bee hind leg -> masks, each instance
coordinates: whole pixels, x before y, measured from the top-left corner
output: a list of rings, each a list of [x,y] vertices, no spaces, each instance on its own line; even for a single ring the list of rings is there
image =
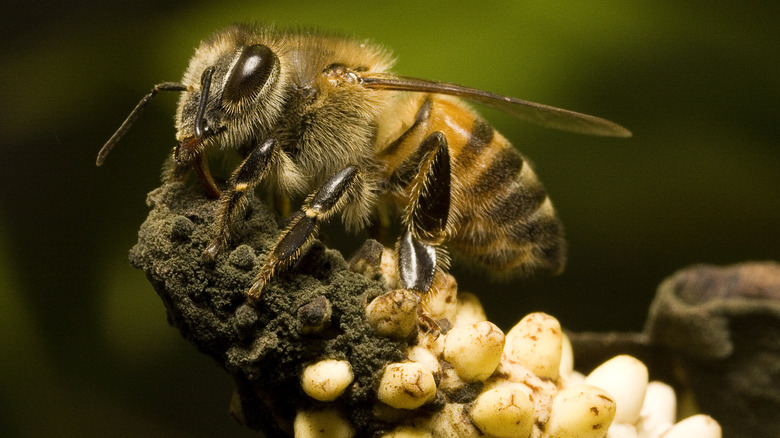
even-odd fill
[[[258,299],[266,282],[279,270],[290,267],[316,236],[318,223],[329,218],[341,209],[351,199],[355,197],[363,186],[358,168],[354,166],[348,166],[333,175],[319,188],[317,192],[309,197],[300,211],[294,213],[289,224],[268,255],[247,294],[250,300]]]
[[[398,244],[398,263],[400,279],[403,287],[425,293],[431,289],[437,268],[441,261],[437,250],[444,239],[450,208],[451,174],[449,152],[446,137],[440,132],[434,132],[423,141],[419,148],[424,155],[412,184],[411,199],[404,218],[406,229]]]
[[[216,234],[203,253],[206,260],[213,261],[216,256],[229,239],[232,225],[239,214],[245,209],[247,202],[247,196],[261,180],[276,148],[276,140],[268,139],[253,149],[231,176],[228,190],[223,193],[220,198],[221,202],[220,211],[216,225]]]

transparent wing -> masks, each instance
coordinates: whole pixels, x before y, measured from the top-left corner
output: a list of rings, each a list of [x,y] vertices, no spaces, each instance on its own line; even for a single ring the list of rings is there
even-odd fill
[[[358,75],[363,85],[368,88],[390,90],[423,92],[444,94],[456,96],[498,109],[519,119],[550,128],[573,132],[582,134],[617,137],[631,137],[631,132],[625,128],[608,120],[593,116],[524,100],[504,96],[459,85],[380,73],[359,73]]]

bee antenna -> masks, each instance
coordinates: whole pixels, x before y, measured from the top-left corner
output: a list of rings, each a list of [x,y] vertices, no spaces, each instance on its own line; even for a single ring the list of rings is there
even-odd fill
[[[155,85],[153,89],[145,96],[140,101],[108,141],[104,145],[97,156],[96,165],[101,166],[110,151],[135,122],[142,111],[153,97],[160,91],[183,91],[188,90],[186,86],[179,83],[167,82]]]

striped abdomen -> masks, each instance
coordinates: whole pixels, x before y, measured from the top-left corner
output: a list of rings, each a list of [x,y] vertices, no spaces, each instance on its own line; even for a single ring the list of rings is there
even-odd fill
[[[395,199],[399,204],[407,203],[415,172],[408,165],[422,141],[433,132],[442,132],[447,139],[451,163],[451,207],[446,233],[446,241],[449,248],[500,273],[528,273],[536,271],[558,272],[564,267],[565,253],[562,228],[544,188],[529,165],[515,148],[491,126],[457,99],[438,95],[417,95],[411,98],[417,110],[409,127],[377,155],[387,167],[387,177],[395,172],[403,178],[395,178],[403,188]]]

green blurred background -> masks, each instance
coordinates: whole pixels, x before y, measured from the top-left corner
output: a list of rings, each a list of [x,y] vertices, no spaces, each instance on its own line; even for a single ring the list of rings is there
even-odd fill
[[[167,325],[162,305],[142,274],[129,267],[126,255],[147,212],[144,195],[158,185],[160,165],[173,145],[175,96],[159,96],[101,169],[94,166],[95,154],[140,98],[157,82],[178,80],[199,40],[230,22],[255,19],[285,25],[311,25],[368,38],[392,48],[398,59],[396,72],[454,82],[605,117],[632,129],[634,137],[628,140],[590,138],[533,127],[491,110],[483,113],[534,162],[566,225],[571,261],[561,277],[485,287],[482,279],[458,275],[462,289],[480,292],[490,318],[506,330],[527,312],[541,310],[557,316],[565,327],[575,330],[639,330],[657,283],[677,269],[698,262],[726,264],[747,260],[780,258],[780,3],[760,1],[735,2],[511,1],[362,2],[335,0],[311,4],[297,1],[218,2],[86,1],[76,3],[4,1],[1,7],[0,134],[0,436],[115,436],[148,437],[252,435],[228,418],[227,407],[232,388],[229,377]]]

